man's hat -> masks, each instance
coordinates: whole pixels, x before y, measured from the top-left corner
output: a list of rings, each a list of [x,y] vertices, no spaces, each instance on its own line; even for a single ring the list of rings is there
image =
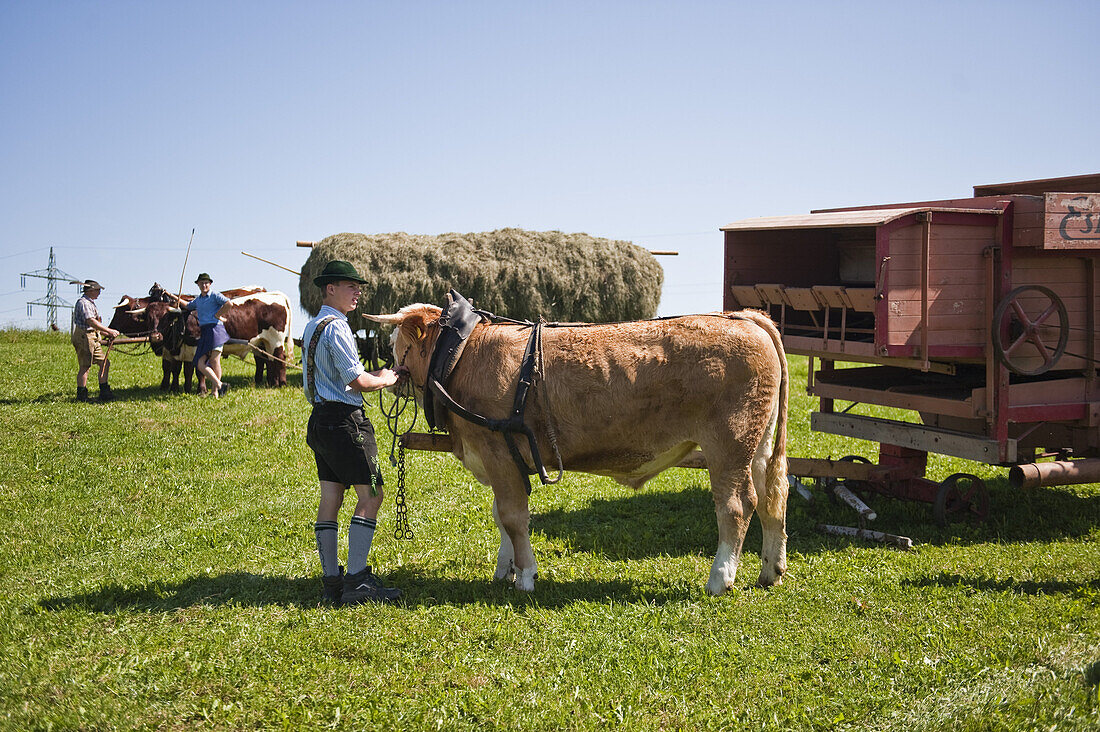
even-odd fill
[[[204,280],[208,281],[212,283],[213,281],[208,273],[203,272],[199,274],[199,275],[195,282],[197,284]]]
[[[367,281],[360,276],[353,265],[347,261],[337,260],[332,260],[326,264],[324,269],[321,274],[314,278],[314,284],[319,287],[323,288],[327,284],[344,280],[347,280],[363,284]]]
[[[95,289],[96,290],[100,290],[104,289],[102,285],[96,281],[91,279],[88,279],[83,282],[82,288],[84,292]]]

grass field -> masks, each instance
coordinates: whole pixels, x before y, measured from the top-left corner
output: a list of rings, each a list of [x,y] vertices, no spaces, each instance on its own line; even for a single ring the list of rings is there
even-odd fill
[[[318,608],[319,572],[313,537],[317,489],[312,459],[302,440],[308,409],[299,389],[252,389],[249,363],[227,365],[232,391],[222,400],[159,393],[159,363],[151,356],[113,355],[112,384],[121,399],[109,405],[74,403],[75,359],[65,335],[0,331],[0,451],[5,465],[0,482],[0,726],[7,729],[226,728],[461,729],[657,729],[1094,730],[1100,727],[1095,664],[1100,661],[1100,485],[1018,491],[1008,487],[1003,470],[941,457],[930,458],[930,478],[967,470],[988,479],[992,495],[991,517],[983,526],[936,527],[929,505],[875,499],[879,530],[911,536],[918,545],[910,553],[818,534],[816,522],[853,524],[851,510],[790,496],[788,577],[771,591],[751,588],[759,570],[760,525],[751,529],[737,589],[718,599],[703,590],[717,540],[705,472],[672,469],[636,493],[603,479],[571,473],[558,486],[534,486],[532,532],[541,577],[530,597],[489,581],[497,548],[488,492],[449,456],[416,452],[409,457],[408,505],[415,540],[394,540],[392,499],[382,510],[371,562],[407,595],[399,607]],[[804,360],[792,358],[791,456],[875,455],[875,445],[809,432]],[[341,547],[352,506],[342,512]],[[386,464],[390,499],[397,476]]]

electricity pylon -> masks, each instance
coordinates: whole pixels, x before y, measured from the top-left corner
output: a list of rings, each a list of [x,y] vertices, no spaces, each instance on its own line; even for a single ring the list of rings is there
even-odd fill
[[[57,281],[64,281],[73,283],[77,280],[72,276],[57,268],[53,249],[51,246],[49,257],[48,268],[21,274],[21,287],[26,287],[26,277],[33,277],[47,279],[47,292],[45,297],[37,300],[27,302],[28,308],[28,317],[32,315],[32,308],[36,305],[45,306],[47,310],[47,321],[51,329],[58,330],[57,319],[57,311],[60,307],[72,309],[73,305],[57,294]]]

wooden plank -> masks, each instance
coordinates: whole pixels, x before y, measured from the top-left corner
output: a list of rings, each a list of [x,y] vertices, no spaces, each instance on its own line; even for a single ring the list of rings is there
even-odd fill
[[[924,395],[853,386],[845,384],[832,384],[818,380],[814,385],[812,394],[820,397],[850,401],[958,417],[971,418],[980,416],[979,410],[982,406],[970,400],[949,399]]]
[[[985,279],[983,272],[977,268],[969,268],[952,270],[933,267],[929,270],[929,286],[936,288],[958,286],[968,290],[983,284]],[[919,270],[910,270],[894,269],[891,278],[891,292],[904,288],[918,288],[920,284]]]
[[[811,429],[818,431],[904,447],[917,450],[953,456],[990,464],[1001,464],[999,445],[996,440],[987,437],[859,415],[813,412],[811,416]],[[1016,458],[1016,440],[1008,439],[1006,443],[1006,454],[1004,462],[1014,462]]]
[[[400,443],[408,449],[424,451],[445,452],[451,452],[453,445],[452,440],[450,435],[445,433],[438,434],[420,433],[409,433],[404,435],[400,439]]]
[[[1044,197],[1044,249],[1100,249],[1100,193],[1047,193]]]

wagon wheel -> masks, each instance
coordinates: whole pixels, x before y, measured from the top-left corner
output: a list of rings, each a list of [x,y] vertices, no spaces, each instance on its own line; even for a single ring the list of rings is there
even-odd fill
[[[992,322],[992,338],[994,349],[1000,361],[1013,372],[1025,376],[1032,376],[1044,373],[1052,368],[1065,352],[1069,335],[1069,322],[1066,308],[1059,296],[1047,287],[1035,285],[1017,287],[1006,295],[995,309]],[[1057,346],[1052,350],[1041,336],[1040,330],[1048,319],[1056,313],[1059,317]],[[1023,367],[1024,360],[1030,353],[1028,349],[1020,350],[1026,344],[1030,344],[1043,360],[1041,366],[1030,370]],[[1046,301],[1038,306],[1032,305],[1031,310],[1042,310],[1034,317],[1026,311],[1021,299],[1024,293],[1043,297]]]
[[[967,520],[976,522],[985,521],[989,512],[989,494],[984,481],[974,475],[962,473],[956,473],[945,479],[940,485],[933,507],[934,518],[939,526],[946,526],[953,522]]]
[[[840,500],[835,494],[833,490],[837,485],[843,485],[849,489],[856,493],[861,493],[867,490],[868,486],[864,481],[860,481],[830,477],[824,479],[824,486],[826,494],[831,503],[839,506]],[[838,462],[844,462],[868,464],[873,464],[870,460],[862,456],[856,455],[848,455],[838,459]]]

